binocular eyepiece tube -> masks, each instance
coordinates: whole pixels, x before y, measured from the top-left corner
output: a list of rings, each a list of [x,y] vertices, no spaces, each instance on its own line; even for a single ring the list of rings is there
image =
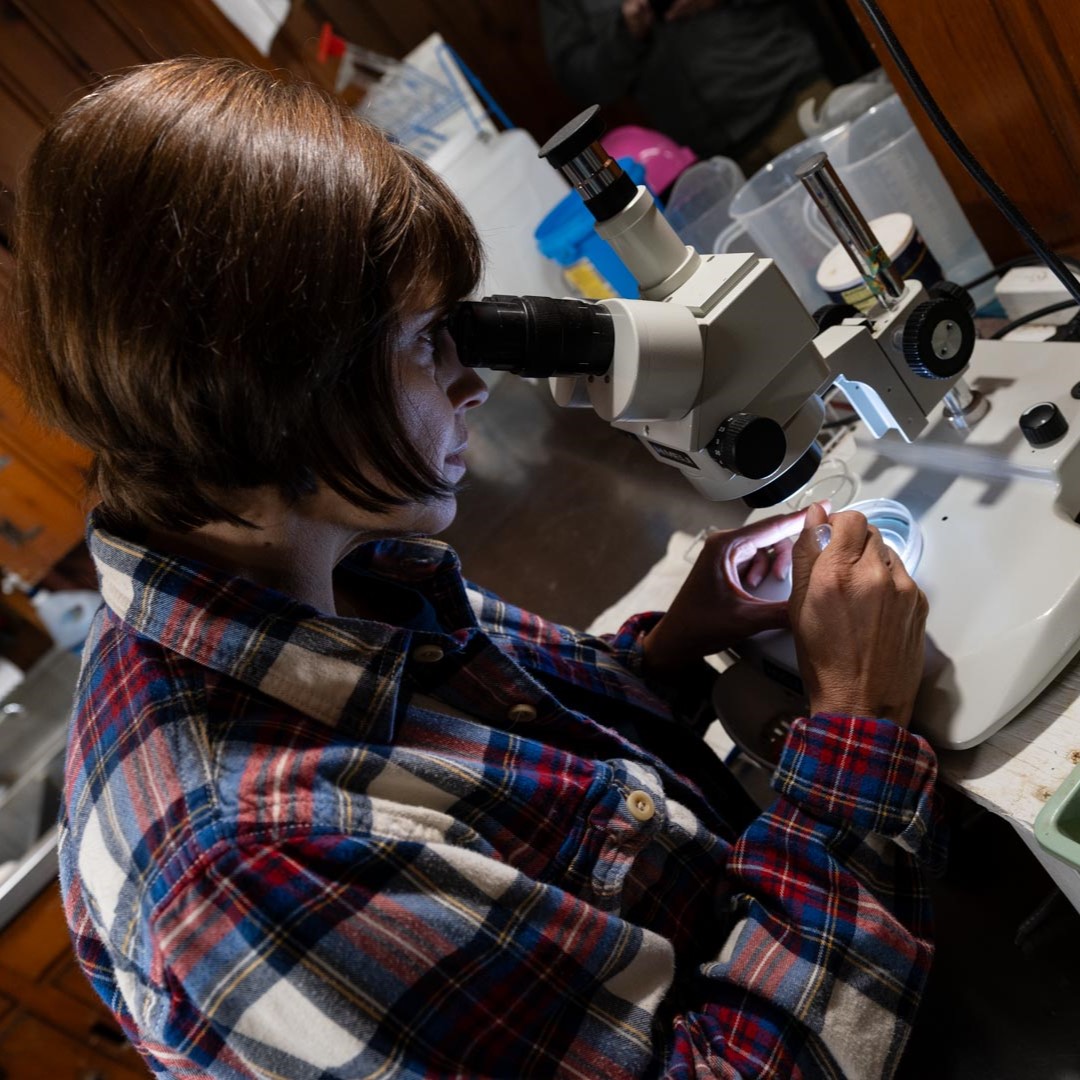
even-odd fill
[[[599,305],[581,300],[526,296],[495,295],[478,301],[461,301],[448,318],[448,329],[455,342],[461,363],[469,367],[502,370],[526,377],[545,378],[553,376],[602,375],[611,367],[614,350],[615,332],[611,314]]]

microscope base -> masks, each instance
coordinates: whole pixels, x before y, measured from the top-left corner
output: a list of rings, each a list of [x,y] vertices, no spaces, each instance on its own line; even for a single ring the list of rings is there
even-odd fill
[[[1080,648],[1080,527],[1075,520],[1080,508],[1080,402],[1069,393],[1080,381],[1080,344],[1023,343],[979,342],[966,377],[973,389],[986,395],[991,406],[985,418],[965,434],[955,431],[938,410],[925,434],[912,444],[891,433],[879,441],[848,435],[831,449],[813,482],[788,503],[795,508],[831,496],[834,511],[856,501],[886,497],[906,505],[921,527],[925,547],[914,576],[929,599],[927,666],[912,726],[942,747],[965,748],[983,741],[1020,712],[1058,675]],[[730,717],[760,699],[760,731],[799,711],[793,641],[787,633],[760,634],[739,652],[774,683],[777,694],[748,691],[744,677],[725,692],[723,675],[717,689],[717,706]],[[1029,446],[1018,425],[1019,415],[1037,403],[1054,402],[1068,422],[1070,430],[1052,446]],[[750,731],[757,723],[744,715],[739,726]],[[768,512],[755,511],[752,520],[789,507],[777,507]]]

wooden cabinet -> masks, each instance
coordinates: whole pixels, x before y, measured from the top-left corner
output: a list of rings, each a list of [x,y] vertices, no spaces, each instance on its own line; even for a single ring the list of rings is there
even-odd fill
[[[78,500],[59,488],[52,486],[42,473],[27,463],[29,448],[11,444],[0,438],[0,565],[28,581],[36,581],[80,540],[84,527],[84,517]]]
[[[132,65],[181,54],[228,55],[254,63],[268,63],[210,0],[172,0],[164,5],[140,0],[0,0],[0,309],[9,284],[12,263],[11,236],[18,176],[43,128],[53,116],[104,75]],[[82,478],[88,455],[62,437],[45,431],[28,417],[17,388],[0,373],[0,570],[13,571],[30,584],[38,583],[63,555],[81,542],[84,530]],[[308,74],[303,48],[273,62]],[[0,372],[3,367],[4,329],[0,321]]]
[[[85,1080],[88,1076],[102,1080],[144,1080],[148,1071],[136,1051],[128,1044],[111,1014],[96,996],[74,960],[57,887],[53,884],[39,895],[18,918],[0,933],[0,1076],[5,1080]]]
[[[1075,196],[1080,184],[1080,50],[1080,5],[1052,0],[954,0],[949,5],[922,0],[879,0],[879,5],[922,78],[954,128],[996,182],[1056,250],[1080,250],[1080,221]],[[914,97],[857,0],[848,1],[991,257],[998,260],[1029,253],[1024,243],[950,151]]]

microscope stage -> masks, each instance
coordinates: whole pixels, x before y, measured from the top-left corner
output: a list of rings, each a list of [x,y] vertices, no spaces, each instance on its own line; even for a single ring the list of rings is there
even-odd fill
[[[968,385],[990,398],[989,414],[965,435],[955,431],[938,410],[923,435],[909,444],[893,432],[876,441],[862,428],[835,443],[811,484],[792,501],[798,507],[831,495],[834,511],[854,502],[887,497],[906,506],[922,528],[924,547],[915,577],[929,599],[927,667],[912,726],[940,746],[963,749],[983,741],[1017,714],[1061,671],[1080,647],[1080,526],[1074,520],[1080,510],[1080,402],[1069,393],[1080,381],[1080,344],[986,342],[979,342],[967,373]],[[757,636],[743,654],[788,684],[796,667],[792,639],[784,632]],[[1030,447],[1019,427],[1019,415],[1040,402],[1055,403],[1070,426],[1066,434],[1050,446]],[[754,520],[788,507],[753,513]]]

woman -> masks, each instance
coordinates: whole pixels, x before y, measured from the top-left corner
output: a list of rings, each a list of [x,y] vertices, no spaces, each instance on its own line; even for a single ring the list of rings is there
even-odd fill
[[[802,514],[712,538],[668,614],[639,616],[603,641],[544,622],[463,581],[454,552],[427,538],[451,521],[467,438],[465,414],[486,398],[482,380],[461,365],[442,318],[478,281],[480,246],[464,210],[429,170],[316,90],[233,62],[183,59],[137,68],[82,99],[48,129],[29,166],[19,204],[16,374],[36,411],[94,452],[89,540],[106,602],[85,650],[68,748],[60,878],[79,962],[156,1074],[175,1077],[484,1076],[884,1075],[897,1064],[931,955],[917,860],[932,849],[934,755],[907,727],[921,660],[925,599],[859,514],[832,515],[834,540],[821,555],[807,538],[795,545],[791,613],[814,717],[794,724],[775,780],[777,804],[758,817],[705,746],[674,719],[672,702],[702,673],[701,657],[760,628],[787,624],[787,607],[753,603],[736,578],[766,572],[761,551],[798,530]]]

